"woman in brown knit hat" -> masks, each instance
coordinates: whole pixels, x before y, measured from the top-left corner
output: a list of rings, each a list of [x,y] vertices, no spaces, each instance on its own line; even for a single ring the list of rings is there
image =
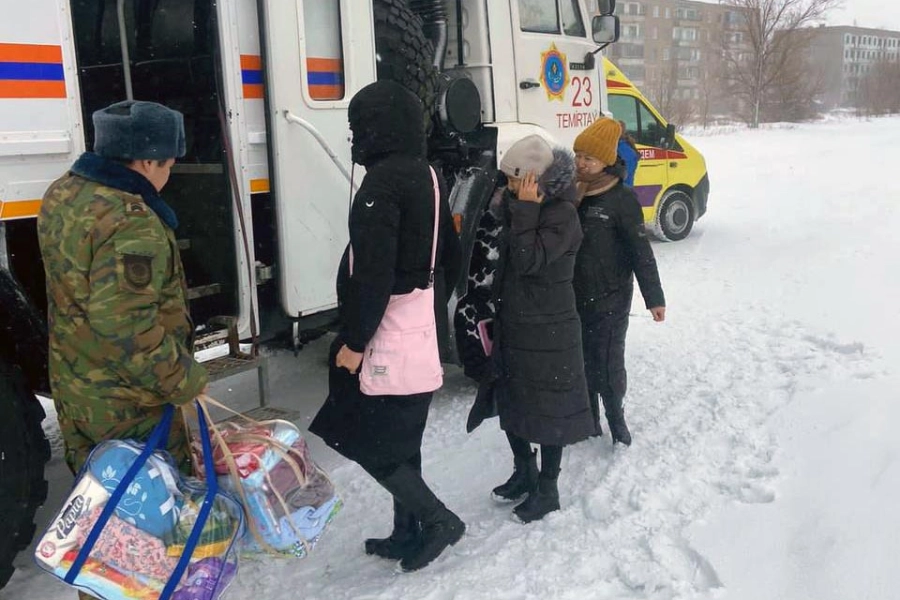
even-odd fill
[[[622,130],[619,123],[609,118],[600,118],[582,132],[575,140],[576,173],[582,197],[578,209],[584,237],[577,257],[573,282],[581,321],[586,377],[597,435],[602,435],[598,405],[602,399],[613,442],[631,445],[631,435],[625,422],[623,406],[627,380],[624,360],[625,342],[633,293],[633,279],[636,274],[647,308],[657,323],[665,319],[665,301],[654,255],[648,240],[641,207],[633,190],[623,184],[625,165],[618,157],[616,149]]]

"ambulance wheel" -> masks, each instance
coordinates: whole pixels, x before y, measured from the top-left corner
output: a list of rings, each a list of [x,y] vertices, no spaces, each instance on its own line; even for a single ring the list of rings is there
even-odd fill
[[[438,74],[432,63],[434,50],[431,41],[425,36],[421,19],[408,8],[407,0],[373,0],[377,76],[379,80],[386,79],[399,83],[417,95],[423,102],[425,109],[426,131],[430,132],[435,105]]]
[[[0,359],[0,516],[0,589],[6,585],[14,571],[13,561],[17,553],[28,547],[35,533],[34,515],[37,509],[47,497],[48,485],[44,477],[44,467],[50,456],[50,446],[41,427],[45,414],[42,406],[28,388],[21,371],[16,367],[7,365]]]
[[[686,238],[691,232],[695,218],[695,212],[693,200],[687,193],[681,190],[675,189],[667,192],[660,202],[655,227],[655,233],[662,241],[679,241]]]

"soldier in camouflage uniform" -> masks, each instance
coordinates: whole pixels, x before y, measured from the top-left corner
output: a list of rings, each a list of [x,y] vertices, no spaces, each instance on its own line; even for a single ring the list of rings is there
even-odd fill
[[[51,386],[66,447],[66,461],[74,473],[80,470],[93,446],[107,439],[145,439],[159,421],[165,404],[185,405],[206,389],[208,375],[191,355],[193,328],[187,306],[186,282],[173,229],[177,227],[177,216],[158,194],[168,179],[174,159],[185,154],[183,115],[156,103],[130,101],[116,104],[94,113],[95,138],[94,153],[83,154],[66,174],[51,185],[45,195],[37,223],[48,288]],[[188,454],[183,421],[178,410],[167,447],[184,471],[188,469]]]

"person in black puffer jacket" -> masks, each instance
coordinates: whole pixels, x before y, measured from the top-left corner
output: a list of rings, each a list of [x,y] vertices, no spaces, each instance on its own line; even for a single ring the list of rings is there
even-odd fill
[[[366,553],[399,560],[402,571],[411,571],[424,567],[463,535],[465,524],[436,497],[421,476],[421,444],[432,396],[432,392],[405,396],[367,396],[361,392],[358,373],[366,345],[379,327],[391,294],[408,294],[415,288],[426,289],[429,283],[434,217],[433,184],[426,155],[423,109],[419,99],[397,83],[381,80],[360,90],[350,102],[348,115],[353,136],[352,161],[366,167],[366,175],[355,197],[350,216],[350,239],[353,250],[353,274],[349,273],[349,247],[339,269],[337,285],[341,326],[329,356],[329,395],[309,429],[341,454],[359,464],[394,496],[394,530],[388,538],[365,540]],[[446,289],[452,289],[460,272],[460,244],[452,224],[445,186],[438,174],[441,194],[435,277],[444,276]],[[445,298],[439,310],[447,311]]]
[[[572,284],[575,257],[582,237],[574,204],[574,160],[568,149],[554,149],[539,136],[530,136],[514,144],[503,157],[500,167],[510,181],[506,190],[490,209],[500,227],[495,230],[499,236],[497,266],[492,278],[491,293],[496,312],[492,358],[495,381],[493,387],[502,429],[506,432],[514,457],[514,472],[509,481],[493,490],[494,500],[508,503],[529,496],[515,508],[515,514],[523,523],[539,519],[560,507],[557,483],[564,446],[586,438],[594,431],[585,383],[579,321]],[[541,444],[541,468],[539,473],[531,443]]]
[[[641,207],[633,190],[624,184],[624,163],[617,159],[616,148],[621,132],[621,124],[609,118],[600,118],[577,137],[574,146],[579,187],[583,195],[577,210],[585,237],[576,261],[574,286],[583,328],[585,370],[597,435],[602,435],[598,403],[602,399],[613,442],[631,445],[631,435],[625,422],[623,404],[626,391],[625,342],[633,293],[633,279],[636,274],[647,309],[658,323],[665,319],[665,300],[654,255],[647,236]]]

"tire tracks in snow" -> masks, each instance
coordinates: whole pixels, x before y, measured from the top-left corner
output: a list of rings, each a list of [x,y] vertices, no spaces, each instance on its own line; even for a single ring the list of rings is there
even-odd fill
[[[342,465],[331,474],[347,503],[308,560],[244,562],[234,594],[238,597],[360,599],[424,598],[430,600],[505,599],[687,599],[720,596],[722,586],[714,556],[704,556],[686,540],[686,529],[725,502],[761,503],[777,501],[778,450],[770,427],[777,427],[778,412],[799,392],[826,384],[831,378],[872,376],[874,359],[861,346],[836,340],[760,310],[750,310],[741,317],[708,321],[702,326],[671,320],[662,328],[646,320],[633,320],[628,349],[630,385],[626,409],[635,440],[633,447],[612,449],[608,433],[567,448],[559,482],[562,510],[526,527],[510,521],[511,505],[497,506],[488,499],[489,490],[509,476],[511,460],[504,436],[493,418],[469,436],[463,426],[475,389],[460,376],[450,376],[434,403],[424,444],[425,476],[441,498],[467,522],[468,534],[427,569],[415,574],[397,575],[392,562],[362,555],[362,539],[390,531],[390,498],[355,465]]]
[[[601,540],[616,565],[616,575],[636,598],[706,597],[722,585],[714,567],[716,558],[703,556],[684,539],[684,531],[723,502],[763,503],[776,501],[777,447],[770,428],[766,427],[799,391],[821,386],[830,378],[871,375],[872,361],[861,344],[848,344],[810,333],[798,322],[782,322],[758,313],[744,319],[712,320],[702,328],[652,328],[653,344],[641,342],[651,328],[636,326],[629,340],[630,403],[625,405],[636,443],[630,448],[619,450],[599,472],[577,478],[583,516],[602,528]],[[579,446],[568,455],[573,467],[583,460]]]

